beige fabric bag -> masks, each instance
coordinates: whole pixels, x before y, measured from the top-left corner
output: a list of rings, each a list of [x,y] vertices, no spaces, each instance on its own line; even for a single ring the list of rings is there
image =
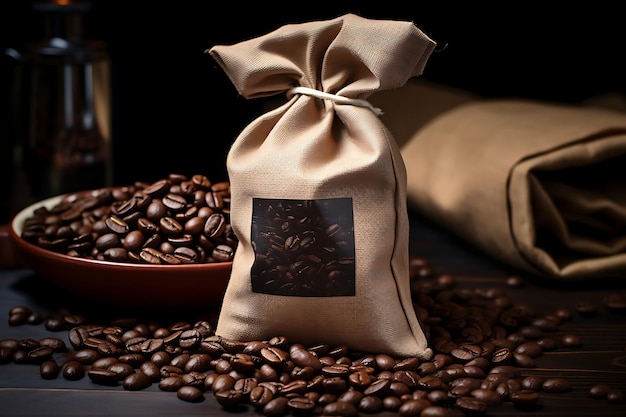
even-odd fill
[[[409,202],[420,212],[457,233],[495,258],[538,275],[559,280],[576,280],[617,276],[626,278],[626,114],[587,107],[515,99],[474,101],[457,107],[440,115],[417,131],[401,149],[407,166]]]
[[[231,223],[239,242],[216,330],[220,336],[240,340],[265,340],[278,335],[306,345],[329,344],[366,352],[383,352],[400,356],[430,357],[432,353],[415,314],[411,299],[408,271],[408,218],[406,204],[406,172],[397,143],[366,100],[374,91],[402,86],[409,78],[420,74],[436,44],[410,22],[370,20],[350,14],[330,20],[286,25],[266,35],[230,46],[217,45],[209,50],[244,98],[287,94],[288,101],[256,119],[241,132],[228,153],[227,164],[231,185]]]

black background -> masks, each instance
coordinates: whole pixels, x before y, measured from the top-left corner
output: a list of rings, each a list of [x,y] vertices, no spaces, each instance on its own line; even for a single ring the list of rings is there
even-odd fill
[[[626,24],[616,2],[555,5],[551,2],[497,2],[477,5],[468,3],[404,1],[363,2],[357,1],[261,3],[194,1],[159,2],[110,0],[94,0],[92,9],[85,18],[85,31],[88,38],[106,41],[111,55],[113,94],[114,179],[116,184],[127,184],[137,180],[149,181],[161,178],[171,172],[187,174],[203,173],[214,180],[226,179],[225,156],[230,144],[245,125],[261,113],[261,101],[241,99],[224,73],[204,51],[215,44],[230,44],[265,34],[285,24],[332,18],[348,12],[371,18],[410,20],[437,42],[438,48],[428,62],[423,79],[468,90],[486,97],[514,96],[564,102],[578,102],[590,97],[612,92],[626,93],[624,54]],[[31,2],[24,0],[5,0],[0,7],[0,47],[17,48],[43,36],[43,18],[32,11]],[[2,97],[1,128],[9,124],[10,104],[7,99],[12,64],[3,58],[0,90]],[[12,138],[7,129],[1,129],[3,175],[12,175],[8,154]]]

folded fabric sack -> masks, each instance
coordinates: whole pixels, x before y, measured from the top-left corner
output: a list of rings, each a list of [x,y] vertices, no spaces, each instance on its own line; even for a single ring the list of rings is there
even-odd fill
[[[544,277],[560,280],[580,280],[605,277],[626,277],[626,114],[611,110],[517,99],[484,99],[461,104],[437,116],[416,131],[401,148],[407,169],[409,205],[427,217],[453,231],[491,256],[511,265]]]

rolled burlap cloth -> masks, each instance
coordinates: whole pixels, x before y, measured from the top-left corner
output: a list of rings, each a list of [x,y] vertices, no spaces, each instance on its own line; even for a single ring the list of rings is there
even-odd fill
[[[402,154],[407,168],[409,205],[427,217],[453,231],[491,256],[511,265],[544,277],[560,280],[579,280],[607,277],[626,277],[626,114],[611,110],[561,104],[511,99],[474,100],[459,105],[435,117],[415,132],[402,147]]]

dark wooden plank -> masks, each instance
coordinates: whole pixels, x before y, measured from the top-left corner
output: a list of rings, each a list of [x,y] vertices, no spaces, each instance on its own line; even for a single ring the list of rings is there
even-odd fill
[[[600,307],[597,315],[586,317],[575,314],[572,320],[561,324],[558,330],[545,335],[556,338],[569,333],[578,335],[583,343],[579,348],[559,348],[536,359],[536,368],[523,370],[523,375],[538,375],[546,378],[557,376],[566,378],[571,384],[573,391],[556,394],[542,393],[540,405],[532,410],[520,410],[507,403],[489,409],[489,416],[558,416],[579,417],[626,416],[626,404],[610,404],[606,401],[588,398],[588,390],[593,384],[607,383],[626,392],[626,315],[613,313],[602,307],[602,298],[608,293],[625,291],[624,282],[601,280],[589,283],[566,284],[545,281],[514,270],[491,259],[445,231],[417,216],[412,216],[411,250],[414,255],[423,256],[430,261],[435,275],[449,273],[455,276],[458,288],[498,288],[515,302],[528,304],[540,315],[548,314],[558,307],[566,306],[572,308],[580,301],[592,301]],[[250,407],[244,407],[235,413],[224,411],[209,392],[201,403],[189,403],[179,400],[174,393],[163,392],[155,385],[139,392],[126,391],[121,387],[105,387],[94,384],[87,378],[77,381],[68,381],[60,378],[50,381],[40,378],[37,365],[4,364],[0,366],[0,415],[5,416],[140,416],[261,415]],[[8,326],[5,313],[14,305],[26,305],[45,314],[50,313],[61,307],[88,311],[99,319],[120,315],[139,313],[146,317],[189,320],[204,312],[198,309],[170,311],[163,309],[148,311],[134,311],[96,304],[70,296],[27,270],[0,271],[0,314],[4,315],[0,325],[0,338],[39,338],[52,335],[41,325]],[[519,288],[507,286],[506,278],[512,275],[521,275],[527,284]],[[380,417],[398,415],[394,413],[379,413]]]

